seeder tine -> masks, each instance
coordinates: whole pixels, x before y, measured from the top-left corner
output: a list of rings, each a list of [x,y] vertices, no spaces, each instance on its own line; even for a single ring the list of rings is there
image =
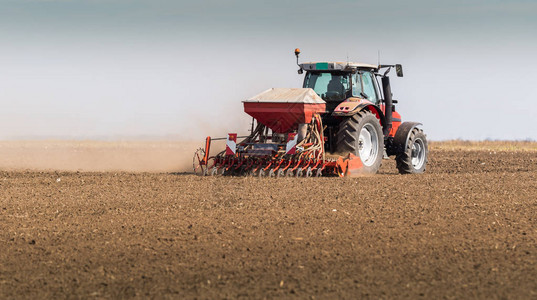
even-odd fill
[[[196,150],[196,151],[193,158],[193,168],[194,174],[204,176],[206,175],[206,167],[207,169],[206,162],[203,158],[205,157],[205,150],[201,148],[200,148]]]
[[[311,167],[308,167],[305,174],[305,177],[312,177],[313,174],[312,169]]]
[[[210,174],[209,172],[210,176],[216,176],[218,172],[218,169],[215,165],[211,170]]]

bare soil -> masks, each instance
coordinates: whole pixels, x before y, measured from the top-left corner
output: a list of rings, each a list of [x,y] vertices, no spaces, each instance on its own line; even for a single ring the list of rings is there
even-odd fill
[[[199,177],[183,173],[76,172],[12,170],[0,172],[0,298],[195,298],[204,299],[227,298],[392,298],[451,298],[456,299],[479,298],[537,298],[537,152],[498,146],[487,150],[451,149],[451,145],[432,144],[427,172],[422,175],[397,175],[394,160],[384,160],[380,175],[357,178],[260,178]]]

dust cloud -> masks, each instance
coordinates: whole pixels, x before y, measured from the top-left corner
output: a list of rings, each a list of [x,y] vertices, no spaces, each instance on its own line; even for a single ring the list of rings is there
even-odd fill
[[[195,150],[204,146],[203,138],[200,142],[190,141],[127,141],[115,142],[93,141],[4,141],[0,142],[0,170],[60,171],[102,172],[113,171],[136,172],[192,172],[192,160]],[[223,147],[222,143],[214,143],[210,154],[215,154]]]
[[[177,128],[173,131],[178,133],[160,138],[163,132],[156,131],[152,134],[147,134],[119,140],[111,140],[105,136],[103,141],[99,136],[93,140],[79,140],[80,136],[73,135],[74,140],[65,139],[61,136],[47,140],[40,140],[40,135],[11,140],[0,141],[0,170],[7,171],[18,171],[22,170],[41,171],[122,172],[192,172],[192,160],[196,149],[205,147],[205,137],[221,138],[232,132],[247,136],[251,123],[251,118],[240,109],[236,109],[240,105],[239,101],[234,107],[225,108],[211,116],[203,116],[192,114],[182,120],[183,128]],[[226,145],[223,141],[212,142],[210,154],[214,155],[223,150]]]

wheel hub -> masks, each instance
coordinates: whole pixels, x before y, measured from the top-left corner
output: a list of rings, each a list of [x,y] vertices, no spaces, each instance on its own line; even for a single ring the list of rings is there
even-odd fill
[[[420,139],[416,139],[413,144],[412,146],[411,157],[412,166],[416,169],[421,169],[423,166],[425,162],[425,154],[426,148],[425,150],[424,142]]]
[[[370,166],[374,164],[377,158],[378,154],[378,136],[376,131],[374,127],[370,124],[365,124],[361,130],[358,141],[358,152],[363,164],[367,166]]]

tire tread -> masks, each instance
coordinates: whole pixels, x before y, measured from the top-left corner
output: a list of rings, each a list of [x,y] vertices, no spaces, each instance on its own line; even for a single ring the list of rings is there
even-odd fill
[[[410,174],[421,173],[425,171],[428,160],[428,144],[426,138],[426,136],[420,128],[414,128],[411,133],[409,137],[409,141],[405,150],[405,151],[396,155],[396,165],[398,170],[400,174]],[[425,143],[425,148],[426,153],[425,162],[422,170],[420,172],[414,168],[412,164],[412,148],[413,142],[417,135],[422,135]]]
[[[337,152],[341,155],[346,155],[350,152],[359,156],[357,147],[359,134],[359,129],[364,122],[372,122],[363,120],[367,118],[376,120],[378,129],[379,145],[380,148],[378,154],[380,158],[374,165],[363,168],[362,172],[366,174],[376,174],[382,162],[382,157],[384,146],[384,140],[381,126],[376,116],[371,111],[364,110],[344,119],[340,123],[337,135]]]

